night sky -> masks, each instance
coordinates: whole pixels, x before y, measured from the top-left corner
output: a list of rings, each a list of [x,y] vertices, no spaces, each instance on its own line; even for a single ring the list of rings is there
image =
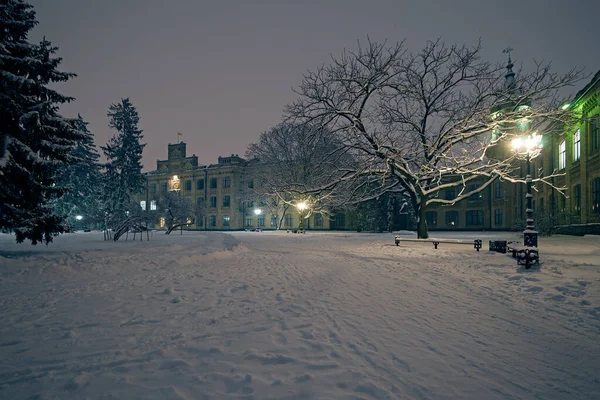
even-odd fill
[[[219,155],[244,154],[248,144],[280,120],[283,106],[296,97],[290,88],[299,84],[305,71],[329,62],[330,54],[338,55],[344,48],[355,48],[358,39],[395,42],[406,38],[409,49],[419,51],[427,40],[441,38],[448,43],[473,44],[482,38],[485,57],[491,61],[506,61],[502,49],[511,46],[517,66],[531,67],[533,59],[552,61],[556,72],[565,72],[575,66],[584,67],[590,75],[600,69],[600,51],[597,37],[600,24],[600,1],[586,0],[572,3],[562,0],[483,1],[479,0],[411,0],[282,0],[276,1],[228,0],[28,0],[35,8],[39,22],[29,39],[37,41],[44,36],[60,49],[58,55],[64,58],[60,70],[77,73],[79,77],[57,87],[62,93],[75,97],[76,101],[63,108],[63,114],[71,117],[80,112],[96,136],[96,143],[104,145],[111,135],[106,114],[109,104],[117,102],[123,97],[129,97],[138,110],[147,145],[144,152],[144,170],[155,169],[157,158],[166,159],[166,143],[176,143],[178,131],[183,133],[189,155],[196,153],[201,164],[215,163]]]

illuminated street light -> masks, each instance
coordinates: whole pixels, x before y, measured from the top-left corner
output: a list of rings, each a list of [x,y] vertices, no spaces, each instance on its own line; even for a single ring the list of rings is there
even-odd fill
[[[517,152],[525,151],[526,157],[526,188],[527,192],[526,197],[526,226],[524,232],[524,246],[538,247],[538,232],[535,230],[534,225],[532,199],[532,183],[530,154],[541,146],[541,136],[535,133],[524,138],[517,138],[513,140],[512,145],[513,149]]]
[[[262,210],[260,209],[255,209],[254,212],[257,216],[261,214],[262,212]]]
[[[308,206],[307,206],[306,202],[300,202],[296,204],[296,208],[298,209],[299,213],[299,223],[298,230],[300,231],[304,231],[304,210],[306,210]]]
[[[83,218],[83,216],[79,215],[78,214],[75,218],[77,219],[75,220],[81,221]]]

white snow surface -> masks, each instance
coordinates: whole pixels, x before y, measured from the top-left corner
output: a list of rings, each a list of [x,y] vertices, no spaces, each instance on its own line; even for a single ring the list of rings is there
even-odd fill
[[[483,238],[484,248],[476,253],[472,245],[442,244],[435,251],[431,243],[407,242],[394,246],[394,234],[249,232],[228,234],[213,232],[154,234],[150,241],[104,242],[99,232],[62,235],[48,246],[14,243],[14,236],[0,235],[0,399],[600,399],[600,240],[599,236],[539,238],[542,264],[527,271],[508,255],[487,251],[487,239],[515,239],[516,233],[433,233],[437,237]]]

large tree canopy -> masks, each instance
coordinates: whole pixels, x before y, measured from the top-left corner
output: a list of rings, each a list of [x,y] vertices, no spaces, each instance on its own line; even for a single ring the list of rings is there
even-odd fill
[[[63,218],[55,213],[49,202],[63,195],[66,189],[55,179],[59,170],[77,161],[72,151],[78,142],[86,137],[76,126],[73,120],[62,117],[58,111],[61,104],[74,100],[48,87],[51,83],[68,81],[74,74],[57,71],[61,58],[54,56],[58,49],[45,39],[38,44],[29,44],[28,33],[37,23],[32,6],[21,0],[7,0],[0,3],[0,228],[14,230],[18,243],[28,239],[34,244],[41,241],[50,242],[54,236],[64,231]]]
[[[494,180],[500,178],[519,183],[524,179],[516,174],[515,161],[523,155],[508,150],[507,145],[512,138],[537,131],[541,134],[555,121],[566,121],[567,115],[560,107],[559,89],[575,84],[581,77],[580,71],[571,71],[562,77],[550,71],[549,65],[537,64],[533,72],[514,74],[511,61],[508,68],[481,59],[481,44],[472,47],[448,45],[439,40],[428,43],[420,52],[410,53],[401,42],[391,46],[370,41],[356,51],[347,51],[327,65],[308,72],[297,89],[299,99],[286,107],[287,118],[295,123],[323,127],[338,139],[357,161],[355,171],[346,171],[341,181],[345,183],[350,179],[375,184],[379,192],[406,190],[417,213],[419,237],[428,237],[424,215],[427,205],[434,203],[453,203],[481,191]],[[448,200],[438,196],[439,190],[458,186],[458,197]],[[535,179],[546,184],[554,171],[546,171]],[[357,194],[372,198],[378,194],[368,190]]]

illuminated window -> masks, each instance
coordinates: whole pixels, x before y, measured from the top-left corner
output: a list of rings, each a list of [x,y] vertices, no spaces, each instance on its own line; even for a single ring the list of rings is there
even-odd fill
[[[150,210],[156,210],[157,208],[156,202],[155,200],[151,200],[150,205]]]
[[[224,228],[225,227],[229,227],[230,225],[230,216],[226,215],[224,215],[222,220]]]
[[[566,145],[565,141],[562,141],[559,145],[559,169],[564,169],[566,166]]]
[[[187,217],[186,222],[187,224],[191,224],[192,222],[192,221],[191,217]]]
[[[165,223],[166,223],[165,217],[160,217],[160,227],[163,228],[165,227]]]
[[[146,201],[140,201],[140,206],[142,210],[146,210]]]
[[[580,159],[580,142],[581,138],[580,135],[580,131],[579,129],[574,133],[573,140],[573,160],[576,161]]]

